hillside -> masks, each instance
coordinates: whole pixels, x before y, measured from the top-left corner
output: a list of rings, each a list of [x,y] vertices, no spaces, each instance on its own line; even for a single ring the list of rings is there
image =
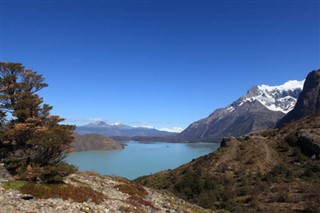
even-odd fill
[[[76,152],[94,150],[109,150],[122,149],[123,145],[110,138],[97,134],[90,134],[80,135],[76,134],[75,137],[75,141],[71,143],[71,150],[72,152]]]
[[[221,148],[210,154],[194,160],[175,169],[162,172],[149,176],[139,178],[135,181],[149,187],[168,190],[179,197],[207,208],[216,209],[225,209],[238,212],[319,212],[320,194],[320,152],[316,149],[308,149],[309,151],[303,153],[304,147],[304,139],[299,132],[303,129],[314,134],[320,133],[320,116],[312,116],[287,125],[280,129],[274,129],[263,131],[237,138],[231,137],[222,141]]]
[[[2,213],[21,212],[25,213],[29,212],[64,213],[76,213],[80,212],[85,213],[118,212],[182,212],[191,213],[195,212],[204,213],[209,213],[210,211],[184,201],[168,193],[147,188],[131,182],[125,179],[117,177],[101,176],[91,172],[72,174],[64,179],[64,184],[54,184],[46,185],[37,183],[28,183],[21,181],[15,181],[4,179],[0,176],[0,212]],[[1,164],[0,166],[0,174],[1,175]]]

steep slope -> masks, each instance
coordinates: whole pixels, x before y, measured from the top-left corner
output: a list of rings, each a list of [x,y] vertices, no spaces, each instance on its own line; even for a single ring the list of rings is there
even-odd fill
[[[302,89],[303,81],[289,81],[281,86],[270,86],[264,85],[256,86],[250,89],[247,94],[240,98],[236,101],[222,109],[218,109],[216,110],[206,118],[192,123],[189,127],[179,134],[176,137],[178,141],[207,141],[220,142],[221,139],[226,136],[238,136],[246,134],[250,132],[264,129],[272,127],[277,123],[277,121],[293,108]]]
[[[107,124],[106,122],[100,121],[98,122],[97,122],[82,126],[78,126],[75,131],[79,134],[93,134],[91,133],[99,134],[111,137],[124,137],[145,136],[164,136],[171,135],[174,133],[163,131],[162,131],[155,129],[140,127],[133,127],[126,125],[117,123],[115,124]]]
[[[80,135],[76,134],[75,136],[75,140],[71,145],[71,150],[72,152],[76,152],[94,150],[109,150],[122,149],[123,147],[124,146],[114,140],[98,134],[90,134]]]
[[[279,127],[286,123],[297,120],[303,117],[311,115],[320,112],[320,68],[319,70],[315,70],[309,73],[306,79],[303,90],[301,93],[293,110],[289,112],[286,116],[279,121],[277,125]]]

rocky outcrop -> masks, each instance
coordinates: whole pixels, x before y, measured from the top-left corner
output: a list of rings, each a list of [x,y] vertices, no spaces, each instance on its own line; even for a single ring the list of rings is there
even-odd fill
[[[111,150],[122,149],[123,145],[110,138],[97,134],[87,134],[85,135],[75,135],[75,140],[71,145],[71,150],[72,152],[76,152],[94,150]]]
[[[320,129],[302,129],[297,132],[298,141],[297,142],[299,146],[303,149],[303,151],[314,158],[320,159]]]
[[[300,94],[296,104],[293,110],[291,111],[277,123],[277,127],[280,127],[287,123],[294,121],[307,116],[313,115],[317,113],[320,113],[320,68],[319,70],[315,70],[309,73],[304,84],[303,90]]]

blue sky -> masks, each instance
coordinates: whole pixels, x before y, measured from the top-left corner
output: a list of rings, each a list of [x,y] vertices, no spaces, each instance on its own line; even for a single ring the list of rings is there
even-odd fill
[[[68,123],[81,124],[100,119],[112,122],[121,122],[135,126],[153,126],[159,128],[186,127],[192,122],[207,116],[215,109],[226,106],[244,94],[251,86],[261,84],[278,85],[292,79],[303,80],[310,70],[320,68],[320,1],[298,0],[274,1],[239,1],[193,1],[146,0],[90,1],[61,1],[1,0],[0,61],[18,62],[43,74],[49,87],[40,92],[46,102],[54,107],[52,113],[66,118]]]

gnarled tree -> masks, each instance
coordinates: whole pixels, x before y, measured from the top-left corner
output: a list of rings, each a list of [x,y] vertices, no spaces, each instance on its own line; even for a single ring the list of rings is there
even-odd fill
[[[68,165],[62,162],[66,152],[69,148],[70,143],[74,140],[72,136],[74,127],[69,125],[62,125],[58,123],[64,120],[57,116],[51,116],[50,111],[52,107],[43,103],[43,99],[36,92],[49,85],[44,83],[44,77],[31,69],[25,69],[20,63],[0,63],[0,136],[0,160],[4,162],[8,170],[19,178],[31,180],[38,180],[48,182],[53,182],[60,181],[62,177],[75,170],[74,167]]]

